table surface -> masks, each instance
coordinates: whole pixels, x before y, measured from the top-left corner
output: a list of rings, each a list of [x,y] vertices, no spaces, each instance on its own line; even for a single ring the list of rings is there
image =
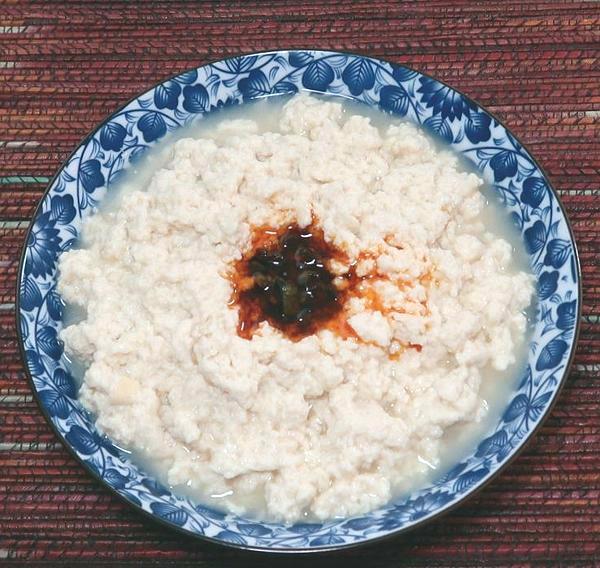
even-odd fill
[[[426,2],[347,1],[215,2],[26,2],[0,0],[0,562],[93,563],[157,562],[162,566],[178,563],[200,566],[226,565],[266,565],[264,557],[224,549],[182,537],[139,516],[90,478],[62,447],[38,411],[19,358],[14,319],[15,286],[18,258],[31,214],[57,168],[89,130],[121,104],[159,80],[186,69],[233,54],[285,47],[312,47],[355,51],[407,64],[431,74],[464,91],[500,117],[518,135],[545,168],[568,211],[577,238],[583,271],[584,301],[578,352],[564,391],[546,423],[524,453],[482,493],[451,514],[411,534],[372,547],[326,557],[270,559],[274,564],[318,564],[340,560],[351,566],[600,565],[600,272],[599,268],[600,68],[600,4],[592,2],[506,0],[500,3],[430,0]]]

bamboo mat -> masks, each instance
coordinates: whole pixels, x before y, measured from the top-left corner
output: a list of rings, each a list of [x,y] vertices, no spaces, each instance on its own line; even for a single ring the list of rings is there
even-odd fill
[[[245,566],[326,564],[337,560],[351,566],[540,566],[600,565],[600,245],[600,149],[600,4],[596,2],[544,1],[477,2],[430,0],[426,2],[347,1],[315,2],[304,0],[273,2],[20,2],[0,0],[0,562],[65,565],[138,563]],[[584,300],[580,342],[574,366],[556,408],[526,451],[482,493],[448,516],[400,539],[322,559],[288,559],[278,562],[189,540],[141,518],[86,475],[53,435],[36,407],[19,359],[14,320],[15,285],[18,257],[29,219],[51,176],[79,141],[99,121],[125,101],[166,76],[236,53],[287,47],[309,47],[355,51],[415,66],[464,91],[495,113],[528,145],[559,191],[575,229],[583,268]]]

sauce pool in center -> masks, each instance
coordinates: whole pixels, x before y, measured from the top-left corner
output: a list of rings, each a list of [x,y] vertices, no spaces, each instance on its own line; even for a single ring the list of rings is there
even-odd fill
[[[266,321],[292,339],[297,340],[312,334],[331,323],[341,311],[345,294],[334,285],[335,276],[327,267],[328,261],[345,259],[345,255],[326,241],[322,231],[313,224],[303,228],[294,224],[278,229],[260,228],[256,230],[251,249],[236,265],[232,279],[234,286],[234,301],[239,307],[238,335],[249,340],[262,321]]]

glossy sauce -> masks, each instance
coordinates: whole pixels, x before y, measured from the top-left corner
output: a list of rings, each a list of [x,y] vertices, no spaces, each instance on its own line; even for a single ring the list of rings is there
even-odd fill
[[[250,340],[263,321],[280,330],[292,341],[298,341],[325,328],[345,339],[361,340],[348,323],[343,307],[349,297],[360,297],[365,300],[367,308],[385,314],[389,312],[372,286],[365,286],[366,281],[383,280],[388,278],[374,270],[360,277],[356,273],[357,260],[351,263],[344,252],[325,240],[322,229],[314,222],[302,229],[296,223],[278,228],[258,227],[253,231],[251,247],[235,265],[229,276],[234,290],[229,306],[237,307],[239,316],[237,332],[240,337]],[[330,261],[337,261],[349,266],[349,270],[339,277],[328,269]],[[390,358],[397,359],[405,349],[410,348],[420,351],[422,345],[408,344],[390,354]],[[358,260],[368,257],[369,253],[363,253]]]
[[[356,279],[353,269],[341,277],[349,283],[341,287],[335,284],[336,276],[328,269],[330,260],[347,261],[346,255],[325,240],[322,230],[314,223],[304,228],[294,224],[278,228],[259,227],[254,230],[252,245],[240,261],[236,262],[230,278],[233,284],[234,294],[230,305],[237,305],[239,312],[238,335],[249,340],[263,321],[280,330],[293,341],[297,341],[322,329],[335,327],[344,334],[350,334],[350,329],[340,328],[340,318],[346,298]]]

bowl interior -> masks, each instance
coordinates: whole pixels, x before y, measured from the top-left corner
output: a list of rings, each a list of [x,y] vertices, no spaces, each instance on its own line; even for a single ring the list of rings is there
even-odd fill
[[[24,249],[19,274],[18,317],[21,350],[41,409],[59,436],[88,470],[130,503],[163,522],[191,534],[242,547],[276,550],[316,550],[347,546],[405,530],[436,515],[461,501],[498,471],[523,444],[550,409],[566,374],[574,348],[580,305],[580,277],[575,245],[566,216],[545,175],[524,147],[496,119],[466,97],[438,81],[408,68],[357,55],[319,51],[280,51],[236,57],[191,70],[158,85],[125,105],[82,142],[52,181],[35,214]],[[525,373],[507,403],[500,420],[473,452],[432,485],[359,518],[290,526],[261,522],[225,515],[176,496],[131,462],[128,455],[96,431],[92,417],[77,403],[77,388],[57,334],[62,324],[63,305],[56,291],[56,258],[76,242],[82,223],[120,177],[147,149],[156,145],[166,135],[208,113],[257,98],[292,94],[303,90],[348,98],[379,108],[425,127],[469,161],[491,185],[519,230],[537,281],[538,311]]]

